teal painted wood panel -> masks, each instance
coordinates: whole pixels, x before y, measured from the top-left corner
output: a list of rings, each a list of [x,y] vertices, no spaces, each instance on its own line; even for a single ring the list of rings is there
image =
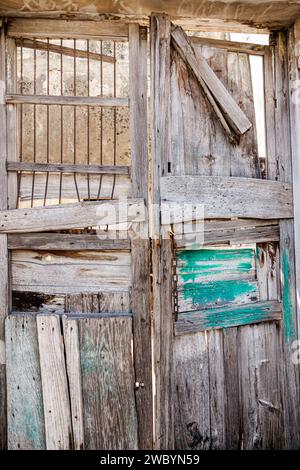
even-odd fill
[[[234,248],[232,249],[206,249],[181,251],[177,252],[178,297],[179,312],[198,310],[232,305],[245,304],[258,301],[258,286],[256,278],[255,255],[255,248]]]
[[[39,354],[36,319],[35,315],[26,314],[10,314],[6,320],[6,350],[7,372],[7,405],[8,427],[8,448],[12,450],[41,450],[46,448],[42,389]]]
[[[275,301],[268,301],[266,302],[259,302],[246,305],[206,310],[202,311],[186,312],[179,315],[175,327],[176,335],[188,334],[211,329],[216,329],[247,325],[269,321],[282,320],[282,303]]]

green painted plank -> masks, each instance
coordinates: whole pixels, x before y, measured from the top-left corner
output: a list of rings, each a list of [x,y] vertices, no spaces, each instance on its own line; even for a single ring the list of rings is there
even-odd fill
[[[268,321],[282,320],[282,304],[276,301],[268,301],[266,302],[259,302],[247,305],[227,308],[211,309],[203,311],[187,312],[179,314],[178,319],[175,325],[175,331],[176,335],[188,334],[211,329],[229,328],[230,327],[248,325]]]
[[[251,248],[235,248],[233,249],[206,249],[182,251],[177,253],[178,297],[179,311],[199,310],[207,308],[222,307],[233,304],[242,304],[258,301],[258,289],[257,282],[255,278],[255,250]]]
[[[288,342],[294,341],[297,337],[296,332],[294,317],[294,313],[292,297],[293,293],[291,292],[293,287],[289,281],[291,279],[291,275],[290,258],[288,250],[284,249],[282,256],[282,269],[283,281],[282,294],[283,308],[283,312],[285,339]]]
[[[12,450],[22,449],[25,450],[38,450],[46,448],[42,391],[37,333],[36,316],[28,314],[11,314],[6,319],[6,350],[7,372],[7,391],[8,401],[7,405],[8,427],[8,448]]]

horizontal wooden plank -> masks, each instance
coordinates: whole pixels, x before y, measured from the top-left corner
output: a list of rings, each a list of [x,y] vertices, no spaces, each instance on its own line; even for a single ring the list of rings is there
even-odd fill
[[[171,31],[172,39],[172,43],[181,57],[189,66],[192,70],[200,84],[202,86],[202,81],[207,86],[214,99],[220,107],[228,124],[239,134],[243,134],[253,126],[244,113],[237,104],[223,84],[210,67],[202,55],[194,46],[181,27],[177,26],[173,26]]]
[[[252,219],[234,219],[230,220],[197,221],[185,224],[174,224],[173,228],[175,243],[177,248],[194,249],[203,245],[206,246],[217,244],[223,245],[246,244],[253,243],[274,242],[279,240],[279,228],[278,221],[274,220],[269,221]]]
[[[16,39],[16,45],[20,47],[29,49],[38,50],[60,54],[64,56],[79,58],[82,58],[110,63],[115,63],[116,59],[112,56],[105,55],[90,51],[82,50],[50,43],[29,39],[25,39]]]
[[[8,234],[8,249],[15,249],[50,250],[74,251],[79,250],[97,250],[102,251],[125,250],[130,250],[130,240],[102,240],[95,234],[88,234],[84,233],[80,234],[69,234],[51,233],[50,233]]]
[[[11,253],[11,275],[12,289],[15,291],[39,292],[45,294],[63,294],[68,293],[99,292],[103,290],[128,290],[131,284],[131,258],[129,252],[69,251],[65,252],[59,251],[47,251],[13,250]]]
[[[129,100],[125,98],[110,97],[74,96],[41,95],[10,94],[6,96],[6,104],[25,104],[48,105],[82,106],[89,106],[112,107],[127,107],[129,104]]]
[[[32,37],[51,39],[55,38],[76,39],[104,39],[128,40],[128,26],[124,23],[109,21],[89,21],[67,20],[57,20],[39,19],[39,22],[34,19],[11,19],[8,23],[8,28],[7,33],[9,37],[24,38],[34,38]]]
[[[75,228],[80,228],[131,222],[129,221],[141,222],[145,220],[144,205],[143,199],[132,199],[122,204],[117,200],[106,201],[88,202],[32,208],[33,209],[19,209],[4,211],[0,211],[0,233],[13,233],[42,232],[52,230],[61,230]]]
[[[263,56],[267,50],[270,46],[258,44],[245,43],[233,41],[218,39],[207,37],[188,36],[193,44],[193,45],[197,47],[197,45],[210,47],[215,48],[220,48],[230,52],[244,53],[252,55],[258,55]]]
[[[126,175],[130,174],[130,166],[112,165],[98,165],[62,164],[39,163],[19,162],[7,162],[7,171],[11,171],[16,172],[16,171],[35,172],[47,172],[70,173],[97,174],[105,174]]]
[[[162,202],[162,223],[170,223],[168,219],[169,207],[164,202],[172,203],[172,208],[174,213],[173,222],[179,222],[185,204],[197,206],[204,205],[204,218],[230,218],[234,217],[264,219],[276,219],[293,218],[293,209],[292,188],[290,184],[276,181],[265,180],[250,178],[207,176],[169,176],[161,178],[160,186]],[[190,221],[194,218],[191,210],[186,210],[180,221]]]
[[[265,302],[259,302],[247,305],[243,305],[231,307],[189,312],[185,312],[178,315],[178,320],[175,324],[175,334],[178,335],[189,334],[210,329],[226,328],[270,321],[278,321],[282,319],[282,303],[275,301],[269,301]]]

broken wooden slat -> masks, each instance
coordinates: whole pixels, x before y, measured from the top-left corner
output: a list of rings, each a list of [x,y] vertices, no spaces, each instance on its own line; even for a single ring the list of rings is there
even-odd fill
[[[43,250],[48,251],[54,250],[57,251],[72,251],[95,250],[103,251],[126,250],[130,250],[130,240],[103,240],[95,234],[88,234],[84,233],[80,234],[69,234],[51,233],[10,234],[8,236],[8,248],[12,250],[17,249]]]
[[[65,313],[65,295],[51,295],[37,292],[17,291],[12,291],[12,311],[19,313],[42,313],[46,314],[48,313],[61,314]]]
[[[66,366],[70,395],[72,424],[74,443],[74,450],[80,450],[84,449],[83,413],[82,394],[80,362],[79,340],[78,331],[78,325],[76,320],[69,319],[67,316],[64,316],[62,321],[63,325],[63,333],[65,348],[66,362]]]
[[[117,61],[114,57],[89,51],[89,54],[87,51],[68,47],[40,41],[29,39],[16,39],[16,45],[20,47],[43,51],[55,53],[74,58],[83,58],[91,60],[95,60],[110,63],[114,63]]]
[[[132,319],[128,317],[119,318],[90,318],[78,320],[82,382],[83,412],[85,448],[90,449],[134,450],[138,448],[137,435],[137,423],[134,387],[135,380],[134,375],[131,350],[132,328]]]
[[[174,346],[174,368],[176,393],[174,395],[174,403],[175,411],[174,415],[175,425],[175,448],[178,450],[209,450],[211,441],[210,438],[210,406],[208,354],[206,340],[204,333],[198,333],[198,334],[186,336],[179,336],[175,339]]]
[[[214,328],[227,328],[237,326],[252,324],[269,321],[277,321],[282,320],[282,304],[276,301],[269,301],[265,302],[258,302],[250,304],[221,308],[190,312],[184,312],[179,314],[175,329],[176,329],[176,335],[187,334]]]
[[[109,97],[75,96],[40,95],[11,94],[7,94],[5,99],[7,104],[24,104],[47,105],[54,105],[77,106],[89,106],[112,107],[119,107],[128,106],[128,99],[126,98]]]
[[[248,178],[209,176],[169,176],[161,178],[160,188],[162,201],[170,203],[175,215],[171,214],[174,218],[171,222],[192,220],[192,210],[183,212],[184,204],[197,206],[204,205],[204,218],[233,218],[231,217],[266,219],[293,218],[292,188],[289,183]],[[167,203],[162,209],[162,223],[170,223],[169,207]]]
[[[40,450],[46,448],[42,388],[37,334],[36,317],[30,314],[11,314],[6,319],[6,348],[7,370],[7,388],[8,444],[8,450]]]
[[[12,233],[39,232],[53,230],[61,230],[75,228],[80,228],[103,225],[114,225],[117,223],[125,223],[131,221],[140,222],[145,220],[144,207],[144,203],[143,199],[129,199],[125,204],[115,200],[106,201],[88,202],[60,205],[55,205],[46,207],[40,207],[29,209],[19,209],[7,211],[0,211],[0,233]]]
[[[73,442],[72,427],[68,386],[64,355],[64,351],[60,325],[60,317],[53,315],[37,315],[37,325],[42,384],[45,421],[45,427],[47,450],[68,450],[73,448]]]
[[[10,172],[24,171],[29,172],[49,172],[68,173],[101,174],[130,175],[130,167],[117,165],[113,166],[103,165],[83,165],[61,164],[39,163],[17,162],[7,162],[7,171]]]
[[[245,133],[251,126],[250,122],[226,89],[222,83],[217,77],[205,60],[195,49],[192,43],[181,27],[176,26],[172,28],[171,34],[174,46],[184,61],[186,61],[193,71],[200,83],[204,81],[206,85],[209,89],[213,97],[221,107],[223,113],[231,127],[240,135]]]
[[[128,26],[125,22],[107,21],[92,21],[60,20],[38,19],[40,20],[25,18],[15,19],[9,20],[7,35],[10,37],[21,38],[35,38],[33,37],[49,39],[89,39],[118,40],[116,41],[128,40]]]
[[[17,250],[12,252],[12,259],[11,263],[12,275],[12,286],[15,291],[38,292],[46,294],[57,294],[70,293],[93,292],[103,290],[127,290],[131,284],[131,260],[130,253],[126,252],[95,252],[91,251],[85,252],[76,251],[58,252]]]
[[[206,246],[216,244],[224,244],[229,245],[240,244],[244,244],[275,241],[279,241],[279,230],[278,221],[273,221],[238,219],[239,220],[217,221],[203,221],[185,225],[181,224],[174,224],[173,229],[175,236],[176,248],[194,249],[202,245]]]

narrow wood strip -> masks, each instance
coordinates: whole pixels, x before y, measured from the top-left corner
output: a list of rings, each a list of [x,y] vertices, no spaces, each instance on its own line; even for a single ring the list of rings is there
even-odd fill
[[[290,183],[249,178],[209,176],[169,176],[161,178],[160,187],[162,201],[167,203],[162,208],[162,223],[194,220],[193,211],[185,209],[184,204],[195,206],[195,211],[202,205],[204,209],[204,218],[230,218],[235,217],[246,218],[269,219],[293,218],[293,209],[292,188]],[[169,201],[173,211],[170,217]]]
[[[266,52],[270,46],[265,45],[245,43],[233,41],[205,37],[189,36],[189,38],[194,45],[194,46],[201,45],[211,47],[224,49],[229,52],[246,53],[246,54],[263,56]]]
[[[67,96],[45,95],[36,95],[6,94],[6,104],[26,104],[49,105],[81,106],[90,106],[113,107],[126,107],[130,104],[127,98],[108,97],[76,96]]]
[[[7,405],[8,427],[8,450],[41,450],[46,448],[42,388],[39,353],[37,337],[37,328],[35,315],[25,314],[12,314],[7,317],[6,322],[6,332],[7,386],[8,396]]]
[[[68,450],[73,448],[73,439],[68,386],[66,371],[63,345],[60,324],[60,317],[53,315],[37,315],[37,325],[40,359],[43,394],[47,450]]]
[[[188,334],[209,329],[226,328],[258,323],[266,321],[274,321],[282,319],[282,304],[276,301],[270,301],[266,302],[259,302],[251,304],[215,309],[204,310],[202,311],[186,312],[179,314],[175,327],[175,335]]]
[[[10,172],[24,171],[29,172],[49,172],[70,173],[107,174],[126,175],[130,175],[130,166],[122,166],[118,165],[114,166],[104,165],[87,165],[59,164],[39,163],[17,162],[7,162],[7,171]]]
[[[9,20],[7,33],[9,37],[22,38],[33,38],[33,37],[50,39],[55,38],[62,39],[67,38],[85,39],[124,40],[128,40],[128,25],[122,22],[110,21],[95,21],[63,20],[57,20],[39,19],[39,22],[34,19],[13,19]]]
[[[130,240],[102,240],[96,235],[81,233],[83,234],[67,234],[53,233],[49,233],[37,234],[33,233],[25,234],[8,234],[8,249],[14,249],[47,250],[64,251],[95,250],[103,251],[126,250],[130,250]]]
[[[114,225],[117,223],[125,223],[131,221],[140,222],[145,220],[144,207],[144,201],[141,199],[129,199],[126,204],[121,204],[115,200],[77,203],[72,204],[58,205],[28,209],[19,209],[7,211],[0,211],[0,233],[7,233],[42,232],[45,231],[87,227],[103,225]]]
[[[95,60],[110,63],[115,63],[116,59],[112,56],[109,56],[104,54],[100,54],[93,52],[89,52],[89,55],[86,50],[74,49],[63,46],[45,42],[29,39],[22,39],[16,38],[16,45],[20,47],[51,52],[74,58],[74,56],[80,58],[85,58],[85,60],[88,56],[90,60]]]
[[[78,332],[78,325],[77,321],[66,316],[63,316],[63,333],[65,348],[67,374],[70,393],[71,413],[74,442],[74,450],[80,450],[84,449],[83,411],[81,378],[80,361],[79,339]]]

